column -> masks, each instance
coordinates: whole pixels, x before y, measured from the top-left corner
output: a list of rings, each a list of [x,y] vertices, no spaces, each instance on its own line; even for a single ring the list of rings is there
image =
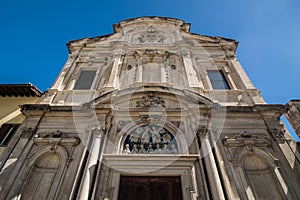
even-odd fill
[[[206,130],[201,131],[202,134],[197,134],[198,140],[197,139],[200,149],[200,159],[204,157],[205,168],[206,168],[209,184],[209,190],[211,194],[213,200],[225,200],[225,198],[221,183],[220,176],[217,169],[215,159],[212,153],[212,147],[209,141],[208,135]]]
[[[87,200],[92,194],[94,186],[95,188],[96,186],[94,181],[95,175],[96,175],[100,157],[101,157],[102,152],[102,146],[104,139],[104,133],[101,129],[97,127],[98,128],[93,128],[91,131],[90,142],[90,146],[88,147],[89,155],[85,165],[86,166],[84,172],[78,194],[77,199],[83,200]]]

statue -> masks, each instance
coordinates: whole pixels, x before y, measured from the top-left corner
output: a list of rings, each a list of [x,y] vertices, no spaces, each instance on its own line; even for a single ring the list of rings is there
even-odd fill
[[[147,153],[152,154],[154,153],[154,151],[152,147],[152,146],[151,142],[148,146],[148,148]]]
[[[135,144],[134,143],[133,148],[131,152],[133,154],[135,154],[139,152],[138,147],[137,149],[137,144]]]
[[[162,149],[162,153],[164,154],[168,154],[169,153],[169,149],[167,148],[167,144],[164,144],[163,148]]]
[[[159,154],[163,153],[162,152],[161,147],[160,149],[160,144],[157,143],[156,146],[156,150],[155,148],[154,153]]]
[[[130,154],[131,152],[129,146],[129,144],[125,144],[125,147],[123,151],[123,154]]]
[[[140,147],[140,149],[138,153],[143,154],[147,153],[146,149],[144,148],[144,144],[141,144]]]

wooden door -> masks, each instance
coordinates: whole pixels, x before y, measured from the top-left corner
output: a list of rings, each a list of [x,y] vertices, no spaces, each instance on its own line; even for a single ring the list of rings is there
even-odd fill
[[[123,176],[120,181],[119,200],[182,200],[181,184],[180,177],[135,177]]]

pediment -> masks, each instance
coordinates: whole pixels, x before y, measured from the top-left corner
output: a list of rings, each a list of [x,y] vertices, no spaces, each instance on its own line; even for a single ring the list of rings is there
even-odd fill
[[[186,90],[181,90],[172,88],[156,87],[142,87],[138,88],[131,88],[118,91],[119,90],[112,91],[104,94],[98,97],[89,103],[92,107],[111,107],[118,110],[126,109],[145,110],[145,109],[160,110],[158,109],[174,110],[178,109],[185,110],[198,107],[203,107],[207,108],[211,107],[214,103],[209,99],[194,92]]]
[[[79,50],[82,46],[95,48],[93,47],[97,46],[105,47],[110,47],[116,45],[132,45],[149,46],[183,44],[190,46],[197,46],[205,44],[209,44],[221,46],[226,50],[235,51],[238,43],[235,40],[221,37],[215,37],[192,33],[190,31],[190,24],[178,19],[162,17],[141,17],[139,18],[130,19],[122,21],[118,24],[113,24],[114,33],[106,35],[90,38],[85,38],[77,40],[72,41],[67,44],[70,52],[77,50]]]

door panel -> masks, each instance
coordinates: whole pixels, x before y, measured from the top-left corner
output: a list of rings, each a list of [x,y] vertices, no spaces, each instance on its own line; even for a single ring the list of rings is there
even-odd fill
[[[182,200],[181,185],[180,177],[135,177],[123,176],[120,181],[119,200]]]

